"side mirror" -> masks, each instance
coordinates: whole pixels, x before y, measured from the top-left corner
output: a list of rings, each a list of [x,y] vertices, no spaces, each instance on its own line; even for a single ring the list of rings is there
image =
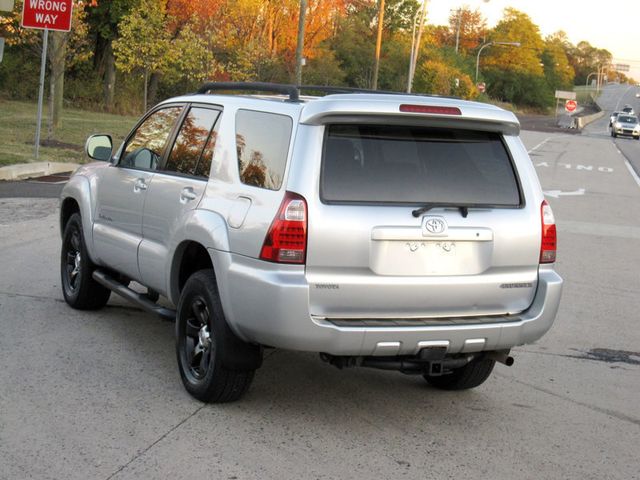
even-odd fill
[[[89,158],[100,161],[110,161],[111,159],[113,146],[111,137],[108,135],[92,135],[87,140],[85,146],[85,150]]]

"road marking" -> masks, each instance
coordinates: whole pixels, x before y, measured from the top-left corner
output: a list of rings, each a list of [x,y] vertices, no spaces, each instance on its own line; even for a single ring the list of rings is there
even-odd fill
[[[624,162],[632,177],[640,188],[640,178],[636,172],[635,171],[633,167],[630,163],[626,156],[623,153]]]
[[[535,151],[539,148],[543,146],[545,144],[551,139],[554,137],[552,136],[550,136],[546,138],[541,142],[540,143],[529,150],[528,151],[529,154]]]
[[[594,166],[590,165],[583,165],[579,164],[574,166],[571,164],[561,162],[557,162],[554,166],[562,167],[565,169],[572,169],[591,172],[611,173],[615,170],[611,167],[599,166],[594,171]],[[549,162],[544,161],[533,164],[536,167],[542,167],[549,168],[550,166]]]
[[[549,196],[554,198],[558,198],[561,196],[580,196],[585,194],[585,188],[581,188],[575,191],[567,192],[556,190],[543,191],[544,195]]]

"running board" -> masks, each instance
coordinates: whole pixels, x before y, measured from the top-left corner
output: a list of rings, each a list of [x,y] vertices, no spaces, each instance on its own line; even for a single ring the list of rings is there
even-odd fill
[[[125,286],[104,272],[99,270],[95,270],[92,275],[93,279],[105,287],[129,301],[137,305],[147,312],[156,314],[166,320],[175,321],[176,315],[176,311],[161,306],[151,301],[141,294]]]

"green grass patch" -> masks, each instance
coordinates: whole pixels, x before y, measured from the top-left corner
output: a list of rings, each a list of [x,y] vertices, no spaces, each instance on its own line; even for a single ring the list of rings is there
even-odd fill
[[[574,86],[574,91],[576,94],[576,100],[579,105],[588,105],[593,104],[596,97],[596,88],[591,86]]]
[[[63,109],[60,125],[52,137],[52,141],[48,141],[48,110],[44,108],[41,135],[41,145],[39,153],[39,161],[84,163],[86,159],[83,151],[86,138],[90,135],[98,133],[111,134],[116,146],[136,123],[137,118],[75,109]],[[35,161],[34,150],[37,115],[37,106],[35,102],[24,102],[0,100],[0,166],[22,163],[30,163]]]

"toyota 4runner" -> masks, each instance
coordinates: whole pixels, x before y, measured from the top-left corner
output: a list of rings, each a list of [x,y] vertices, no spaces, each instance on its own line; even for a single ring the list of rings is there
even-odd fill
[[[234,401],[247,391],[256,369],[261,366],[263,349],[272,347],[321,353],[321,359],[338,367],[365,366],[422,375],[433,387],[456,390],[477,387],[489,377],[496,361],[511,365],[510,348],[538,340],[552,325],[561,298],[562,280],[554,270],[557,228],[528,155],[519,138],[519,123],[512,113],[490,105],[456,99],[331,88],[264,84],[208,83],[196,93],[161,102],[144,116],[114,154],[110,136],[96,135],[87,139],[86,154],[97,162],[80,167],[63,189],[60,214],[62,290],[67,303],[78,310],[103,308],[112,291],[165,318],[175,319],[176,351],[180,375],[188,393],[205,402]]]

